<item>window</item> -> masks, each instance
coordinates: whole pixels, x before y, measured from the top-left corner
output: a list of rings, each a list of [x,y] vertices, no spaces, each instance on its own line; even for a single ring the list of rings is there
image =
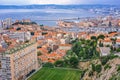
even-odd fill
[[[0,60],[0,70],[2,68],[2,64]]]

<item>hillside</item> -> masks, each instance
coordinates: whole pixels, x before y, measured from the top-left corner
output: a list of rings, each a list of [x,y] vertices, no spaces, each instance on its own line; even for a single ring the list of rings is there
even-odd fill
[[[103,66],[101,62],[98,58],[98,60],[93,60],[89,62],[90,64],[91,62],[91,64],[87,66],[87,69],[83,77],[83,80],[120,80],[120,75],[119,77],[120,73],[120,58],[115,58],[111,60],[110,60],[104,65]],[[100,65],[101,65],[101,69],[100,67],[94,67],[98,69],[94,70],[93,65],[95,66]],[[88,64],[88,62],[86,63]]]

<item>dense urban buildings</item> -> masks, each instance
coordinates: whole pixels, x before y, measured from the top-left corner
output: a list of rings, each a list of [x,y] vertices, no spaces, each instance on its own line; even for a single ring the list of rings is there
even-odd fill
[[[71,13],[75,13],[78,17],[78,13],[80,15],[81,11],[87,11],[91,13],[97,14],[99,16],[89,17],[84,17],[68,18],[69,19],[63,17],[60,19],[53,18],[49,20],[44,19],[46,18],[40,19],[39,17],[39,10],[36,10],[38,14],[33,10],[33,12],[38,16],[34,16],[28,9],[28,12],[24,11],[27,15],[28,14],[25,18],[29,16],[30,18],[32,17],[33,19],[20,19],[24,16],[17,16],[21,18],[15,19],[9,18],[1,20],[0,21],[0,80],[26,80],[24,79],[33,80],[44,80],[48,79],[53,80],[77,80],[81,79],[86,80],[113,80],[117,79],[119,80],[120,62],[120,16],[119,18],[120,9],[118,8],[114,8],[114,6],[110,6],[110,8],[106,7],[92,7],[86,8],[84,7],[79,9],[80,5],[72,6],[68,5],[67,7],[65,6],[61,10],[63,14],[63,9],[65,8],[69,9],[68,6],[73,8],[69,8],[72,10],[66,10],[70,12],[69,14],[74,15]],[[44,13],[45,16],[47,12],[47,15],[53,15],[56,17],[60,14],[58,14],[55,9],[52,8],[59,8],[59,6],[55,5],[50,5],[49,7],[45,5],[45,10],[46,8],[54,11],[52,12],[48,11]],[[45,26],[49,24],[46,24],[38,23],[38,21],[48,22],[50,21],[55,22],[58,24],[55,26]],[[29,6],[23,6],[23,8],[36,8],[36,6],[31,6],[27,5]],[[21,6],[16,7],[20,9]],[[22,13],[21,11],[19,15],[23,14]],[[39,8],[39,4],[37,7]],[[55,14],[52,13],[56,12]],[[19,14],[19,9],[18,12]],[[75,12],[78,11],[77,13]],[[68,13],[67,11],[66,14]],[[36,22],[33,21],[35,20]]]
[[[77,66],[72,62],[66,62],[75,58],[76,60],[78,59],[81,61],[88,59],[88,61],[94,57],[99,58],[111,55],[111,53],[116,56],[120,56],[119,50],[120,46],[120,31],[119,24],[118,27],[119,21],[118,19],[115,26],[113,21],[117,19],[112,19],[112,24],[110,25],[108,17],[107,17],[105,21],[106,22],[108,22],[106,24],[102,26],[103,22],[104,24],[104,19],[100,24],[99,21],[101,21],[97,19],[92,20],[94,19],[89,19],[89,24],[87,19],[87,21],[77,22],[79,23],[73,22],[67,22],[66,24],[66,21],[59,24],[58,22],[58,25],[63,25],[65,26],[55,27],[50,27],[42,25],[38,25],[34,22],[28,19],[14,21],[13,24],[8,27],[4,28],[1,29],[0,34],[0,79],[3,80],[24,80],[39,68],[40,68],[42,64],[43,66],[48,63],[53,64],[57,67],[63,66],[66,67],[66,66],[72,68]],[[79,67],[85,69],[83,68],[87,69],[81,65],[80,65]],[[63,60],[64,65],[59,63]],[[114,73],[117,70],[112,68]],[[120,62],[116,62],[117,65]],[[109,76],[112,73],[108,73]],[[82,44],[78,46],[77,44]],[[77,52],[80,50],[79,54]],[[92,54],[90,53],[94,53],[94,55]],[[111,65],[111,67],[115,67],[113,66]],[[86,75],[88,75],[87,73],[86,71]],[[85,77],[84,77],[84,78],[88,79]],[[97,78],[98,77],[94,78],[97,79]],[[100,78],[103,79],[103,77]],[[76,45],[77,47],[74,46]],[[86,63],[81,63],[84,64]]]

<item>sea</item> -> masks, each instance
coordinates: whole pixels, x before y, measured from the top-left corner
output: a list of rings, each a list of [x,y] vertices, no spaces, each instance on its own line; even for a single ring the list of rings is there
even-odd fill
[[[57,21],[55,20],[70,19],[75,18],[94,17],[99,15],[100,14],[96,14],[92,12],[81,9],[0,9],[0,20],[3,20],[7,18],[11,18],[14,23],[15,20],[30,19],[35,22],[36,22],[40,25],[42,24],[46,26],[57,26]]]

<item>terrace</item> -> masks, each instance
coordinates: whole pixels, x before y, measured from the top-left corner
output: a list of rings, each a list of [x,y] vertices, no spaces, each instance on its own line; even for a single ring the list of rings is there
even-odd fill
[[[8,54],[12,54],[18,51],[23,49],[36,43],[35,41],[33,42],[28,42],[24,44],[17,46],[11,49],[9,49],[2,53],[3,55]]]

